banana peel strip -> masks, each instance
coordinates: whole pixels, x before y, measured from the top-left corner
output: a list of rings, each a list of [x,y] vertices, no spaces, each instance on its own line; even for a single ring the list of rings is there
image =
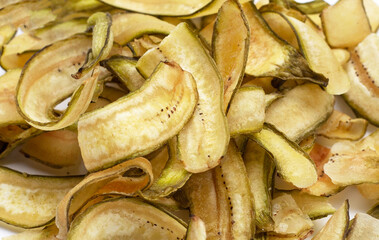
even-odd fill
[[[191,174],[184,169],[184,165],[180,160],[178,154],[178,147],[177,136],[168,141],[169,154],[169,158],[164,168],[159,176],[154,182],[150,188],[145,191],[139,193],[144,199],[156,199],[160,197],[165,197],[183,186],[187,181],[190,178]]]
[[[1,199],[0,206],[0,220],[12,225],[24,228],[34,228],[47,225],[54,219],[56,207],[63,198],[67,192],[82,180],[82,176],[73,176],[57,177],[49,176],[29,175],[25,173],[21,173],[1,166],[0,171],[0,188],[3,196],[9,196]]]
[[[139,89],[145,83],[145,79],[139,74],[136,68],[136,63],[138,62],[134,59],[123,56],[112,56],[111,58],[104,60],[100,63],[100,65],[106,68],[116,76],[117,76],[121,83],[127,87],[129,91],[134,91]]]
[[[151,78],[138,90],[116,101],[101,109],[94,111],[82,116],[79,120],[78,125],[78,137],[84,163],[86,167],[89,171],[95,171],[109,167],[127,159],[145,155],[159,148],[169,139],[178,134],[179,132],[192,116],[198,97],[196,89],[196,84],[191,74],[182,70],[180,66],[173,62],[166,62],[159,64]]]
[[[78,72],[72,75],[72,78],[79,79],[86,74],[92,70],[99,62],[107,57],[111,51],[113,46],[113,33],[111,28],[112,24],[112,19],[110,14],[108,13],[97,12],[90,17],[87,22],[89,26],[93,26],[92,48],[88,51],[87,58],[85,62],[81,68],[79,68]]]
[[[78,35],[69,39],[57,42],[45,48],[33,56],[24,67],[17,87],[17,98],[18,110],[25,120],[31,125],[42,130],[57,130],[68,126],[77,121],[79,117],[87,108],[91,100],[97,84],[97,79],[100,72],[98,67],[95,67],[93,72],[89,73],[80,80],[71,78],[71,73],[78,70],[80,63],[84,61],[86,52],[91,48],[91,38],[84,35]],[[69,105],[62,115],[57,117],[54,113],[54,107],[61,101],[71,95],[72,93],[71,101]]]
[[[89,175],[67,193],[57,207],[56,218],[56,224],[59,229],[59,233],[57,237],[64,240],[70,227],[70,223],[72,222],[72,215],[76,213],[92,196],[102,194],[120,194],[130,196],[134,195],[138,191],[147,188],[152,184],[153,176],[151,165],[147,159],[143,158],[135,158],[99,172],[93,173]],[[132,174],[128,175],[132,169],[141,171],[145,175],[138,174],[134,176]]]
[[[249,25],[238,1],[234,1],[228,0],[223,4],[218,13],[214,27],[212,43],[212,55],[217,65],[224,83],[224,88],[223,109],[226,114],[228,107],[233,95],[240,85],[244,75],[250,41],[250,30]]]
[[[112,15],[112,30],[114,34],[114,41],[121,45],[124,45],[136,38],[142,37],[143,35],[152,34],[158,34],[167,35],[176,27],[169,23],[152,16],[142,14],[134,13],[125,13],[123,12]]]
[[[244,152],[243,158],[249,180],[251,190],[254,203],[255,219],[257,229],[268,231],[272,230],[273,224],[271,213],[271,199],[272,197],[269,188],[273,187],[269,185],[269,180],[272,179],[275,167],[271,160],[267,157],[265,149],[260,146],[256,143],[248,139]]]
[[[367,212],[367,214],[368,214],[373,217],[377,219],[379,219],[379,202],[375,204],[373,204],[375,205],[371,207]]]
[[[322,0],[314,0],[310,2],[304,3],[299,3],[293,0],[290,0],[289,2],[290,6],[301,11],[302,13],[307,14],[317,14],[321,13],[323,9],[329,6],[330,5],[326,2]]]

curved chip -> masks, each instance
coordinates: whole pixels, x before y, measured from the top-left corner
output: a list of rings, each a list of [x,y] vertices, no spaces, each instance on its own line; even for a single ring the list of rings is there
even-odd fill
[[[57,130],[68,126],[77,121],[79,117],[88,107],[97,84],[97,78],[99,74],[99,69],[95,67],[94,71],[89,73],[84,77],[79,80],[72,78],[71,74],[76,71],[85,59],[87,51],[91,48],[91,37],[83,35],[78,35],[69,39],[57,42],[45,48],[36,54],[31,58],[23,69],[17,88],[17,102],[20,113],[29,124],[37,128],[44,130]],[[54,107],[60,102],[73,93],[70,104],[61,116],[56,116],[54,112]]]
[[[55,23],[38,29],[31,32],[26,32],[13,38],[9,43],[4,46],[3,53],[1,57],[1,66],[6,69],[11,69],[19,67],[22,68],[25,64],[28,59],[37,51],[48,45],[60,40],[66,39],[78,33],[83,33],[87,29],[86,18],[78,18],[67,21]]]
[[[44,164],[48,166],[56,168],[60,168],[69,166],[78,165],[81,163],[81,158],[79,146],[77,138],[77,133],[69,130],[64,129],[62,130],[52,131],[43,133],[29,140],[22,146],[21,151],[25,156],[31,157]]]
[[[82,178],[81,176],[65,177],[42,176],[36,175],[29,175],[25,173],[21,173],[4,167],[0,167],[0,189],[1,193],[0,204],[0,220],[12,225],[24,228],[35,228],[49,224],[54,219],[56,208],[67,192],[77,184]]]
[[[208,5],[213,0],[146,0],[142,1],[134,0],[102,0],[100,1],[115,7],[127,10],[153,15],[170,16],[183,16],[192,14],[198,11]]]
[[[229,139],[229,134],[222,104],[223,94],[223,83],[219,72],[213,60],[189,26],[185,23],[181,23],[160,43],[159,47],[151,49],[142,56],[137,63],[137,68],[142,75],[149,76],[153,68],[163,59],[169,59],[175,61],[185,70],[192,74],[196,82],[199,95],[199,100],[192,118],[190,120],[178,135],[180,157],[184,164],[187,171],[195,173],[202,172],[217,166],[222,156],[225,152]]]
[[[328,86],[328,79],[324,76],[312,70],[310,65],[304,57],[293,47],[278,37],[269,27],[262,16],[256,8],[252,1],[247,3],[243,4],[243,8],[250,27],[250,45],[245,73],[257,77],[277,77],[284,80],[299,79],[311,81],[324,86]]]
[[[95,171],[112,166],[127,159],[145,155],[157,149],[179,132],[191,117],[198,99],[195,82],[191,74],[181,69],[176,63],[170,62],[166,62],[159,65],[149,80],[138,90],[102,108],[84,115],[79,119],[78,126],[78,137],[84,163],[86,167],[89,171]]]
[[[124,45],[136,38],[141,37],[146,34],[159,34],[168,35],[175,27],[175,26],[167,22],[161,20],[155,17],[147,15],[135,13],[123,13],[114,14],[112,17],[112,30],[114,34],[114,41],[120,44],[120,45]]]
[[[111,51],[113,44],[113,33],[111,29],[112,23],[112,19],[110,14],[108,13],[97,12],[89,17],[87,21],[88,25],[93,27],[92,48],[88,51],[86,59],[83,65],[78,69],[77,73],[71,75],[73,78],[78,79],[80,78],[89,72],[102,60],[106,58]]]
[[[223,4],[218,13],[214,27],[212,43],[212,53],[221,75],[224,85],[224,97],[223,106],[224,112],[227,112],[228,107],[233,95],[240,85],[243,77],[247,60],[250,38],[250,30],[249,25],[238,1],[232,1],[228,0]]]
[[[306,153],[296,144],[288,139],[271,125],[267,125],[265,124],[262,130],[257,133],[252,133],[248,136],[263,147],[272,155],[277,168],[278,173],[283,177],[283,179],[291,183],[300,188],[309,187],[317,181],[317,173],[314,164],[307,153]]]
[[[0,77],[0,127],[9,125],[14,124],[25,124],[25,120],[22,117],[18,112],[17,109],[15,95],[16,97],[16,89],[21,73],[21,69],[15,69],[7,72]]]
[[[117,198],[104,201],[94,205],[74,220],[70,231],[67,238],[68,240],[83,239],[141,239],[142,235],[144,239],[149,240],[164,239],[171,240],[184,239],[186,232],[186,227],[174,218],[161,210],[140,200],[128,198]]]
[[[148,187],[151,183],[153,179],[151,165],[147,159],[143,158],[136,158],[117,165],[111,168],[98,172],[90,174],[68,192],[64,197],[57,207],[56,220],[56,224],[59,229],[59,233],[57,237],[61,239],[65,239],[72,220],[72,216],[94,196],[101,194],[111,194],[134,195],[138,190],[142,190]],[[142,171],[142,174],[137,171]],[[140,174],[132,174],[134,173],[138,173]]]

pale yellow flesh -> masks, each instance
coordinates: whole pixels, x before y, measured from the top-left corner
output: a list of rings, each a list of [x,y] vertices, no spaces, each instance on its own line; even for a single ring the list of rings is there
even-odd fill
[[[299,47],[296,36],[291,27],[285,20],[285,19],[280,16],[279,13],[273,12],[264,12],[263,11],[262,16],[273,31],[280,37],[297,49],[299,49]]]
[[[245,72],[250,75],[257,76],[263,75],[269,72],[274,71],[278,69],[280,65],[284,64],[288,59],[287,53],[276,37],[268,30],[265,22],[264,22],[255,15],[257,13],[253,10],[250,10],[253,8],[252,3],[248,2],[243,5],[243,9],[250,26],[250,30],[251,34],[250,39],[250,44],[247,63]]]
[[[250,38],[250,29],[244,14],[238,1],[226,1],[219,10],[217,20],[214,27],[212,46],[213,56],[220,72],[224,83],[224,92],[223,107],[225,113],[235,91],[239,86],[241,82],[245,69],[248,53]]]
[[[252,133],[250,136],[253,140],[257,142],[272,154],[274,160],[278,171],[281,175],[283,179],[291,183],[300,188],[304,188],[309,186],[315,183],[317,179],[317,173],[314,165],[307,154],[300,149],[297,145],[291,142],[278,132],[274,132],[270,127],[269,129],[266,125],[260,132],[256,133]]]
[[[53,167],[60,168],[66,166],[80,165],[81,159],[80,150],[77,138],[77,133],[69,130],[59,130],[57,131],[52,131],[44,133],[29,140],[23,145],[21,151],[28,156],[32,157],[45,164]]]
[[[206,232],[206,228],[204,223],[199,217],[195,216],[193,216],[190,221],[186,236],[186,240],[205,240],[207,239]]]
[[[298,37],[300,48],[308,62],[310,67],[314,71],[322,74],[330,80],[326,89],[329,94],[338,95],[345,93],[350,89],[350,82],[346,73],[337,60],[333,54],[330,48],[322,37],[313,29],[309,26],[302,22],[292,17],[288,17],[288,19],[292,26],[293,26]]]
[[[19,67],[22,68],[31,55],[28,51],[34,52],[48,45],[60,40],[65,39],[78,33],[83,33],[87,29],[87,25],[85,19],[80,19],[76,20],[73,20],[61,23],[55,25],[40,29],[34,33],[24,33],[15,37],[7,44],[4,47],[3,53],[1,57],[1,63],[4,68],[11,69]]]
[[[1,238],[4,240],[59,240],[54,236],[57,234],[58,230],[54,223],[42,229],[36,229],[26,230],[20,233],[5,237]]]
[[[1,27],[0,28],[0,47],[3,47],[3,45],[9,42],[15,34],[17,29],[11,25],[5,25]]]
[[[244,87],[237,90],[234,97],[231,102],[227,116],[229,127],[229,129],[231,136],[235,136],[239,134],[246,134],[259,131],[263,126],[265,118],[265,107],[266,109],[265,95],[264,91],[260,88],[256,87]]]
[[[183,17],[184,18],[195,18],[212,15],[212,14],[216,14],[222,5],[226,0],[213,0],[210,4],[205,7],[198,12],[189,16]],[[249,1],[251,0],[241,0],[239,1],[241,4]]]
[[[137,69],[144,75],[148,75],[149,70],[140,69],[145,66],[150,69],[155,66],[150,61],[151,55],[155,63],[165,58],[175,61],[185,70],[192,74],[196,82],[199,99],[193,115],[189,122],[183,128],[178,135],[179,143],[179,153],[187,171],[196,173],[208,170],[218,165],[219,160],[224,153],[229,139],[229,135],[226,123],[226,119],[222,107],[223,89],[221,77],[213,60],[208,54],[192,31],[186,23],[181,23],[163,40],[157,49],[153,49],[140,58],[137,64]]]
[[[21,69],[16,69],[7,72],[2,76],[0,78],[0,126],[4,126],[12,124],[16,124],[25,123],[24,119],[20,115],[17,110],[15,95],[16,95],[16,89],[19,77],[21,73]]]
[[[358,140],[365,135],[368,124],[367,120],[362,118],[358,118],[352,119],[347,115],[335,109],[332,114],[324,124],[317,129],[317,134],[328,138],[335,139]]]
[[[345,236],[349,223],[349,206],[348,201],[345,201],[343,205],[338,209],[328,221],[324,227],[322,228],[320,232],[315,235],[312,239],[313,240],[323,240],[328,239],[339,240],[343,240]]]
[[[379,14],[378,16],[379,8],[378,3],[372,0],[363,0],[364,7],[368,20],[369,20],[372,32],[376,32],[378,30],[379,24]]]
[[[379,200],[379,184],[365,183],[366,184],[361,184],[356,186],[359,191],[362,195],[363,196],[368,199],[373,200]]]
[[[373,33],[372,33],[366,37],[363,41],[359,43],[355,50],[358,55],[361,62],[367,69],[368,74],[373,78],[372,80],[374,81],[376,85],[379,85],[379,70],[374,66],[376,66],[375,62],[379,61],[379,36]]]
[[[316,196],[329,196],[335,194],[344,189],[344,187],[334,184],[328,175],[324,173],[324,166],[327,162],[330,156],[331,156],[330,149],[323,146],[317,143],[315,143],[311,150],[309,154],[311,158],[315,163],[318,175],[317,182],[311,186],[307,188],[302,189],[302,193],[303,192]]]
[[[203,38],[210,47],[212,43],[212,39],[214,27],[215,21],[213,21],[211,22],[199,31],[199,36]]]
[[[365,11],[362,0],[340,0],[338,3],[323,10],[321,17],[323,28],[326,38],[327,42],[333,47],[341,47],[339,48],[353,47],[363,40],[367,35],[371,33],[370,24]]]
[[[375,240],[379,238],[379,230],[377,226],[379,225],[379,219],[377,219],[367,214],[363,213],[357,213],[352,221],[350,228],[346,237],[346,240],[359,240],[363,239],[368,240]]]
[[[311,219],[316,219],[321,218],[334,213],[336,210],[328,201],[327,197],[316,196],[312,195],[297,190],[293,190],[289,192],[303,213],[307,214]]]
[[[379,46],[379,38],[373,35],[369,35],[363,43],[362,41],[362,46],[359,44],[356,50],[359,57],[359,61],[349,61],[346,66],[346,70],[350,79],[352,87],[348,92],[344,94],[344,98],[352,108],[374,125],[379,125],[379,98],[377,94],[377,87],[379,84],[379,72],[375,66],[374,62],[377,61],[379,54],[379,47],[375,47],[375,45]],[[364,72],[359,66],[364,67]]]
[[[21,2],[24,0],[3,0],[0,5],[0,9],[5,7],[9,5],[15,4],[19,2]]]
[[[32,13],[31,7],[33,7],[33,2],[25,2],[27,3],[23,3],[12,5],[10,5],[6,7],[1,9],[0,14],[0,22],[1,22],[0,26],[9,25],[13,25],[18,27],[20,25],[28,21],[29,18]]]
[[[152,76],[140,89],[110,104],[103,108],[85,115],[78,121],[78,138],[84,163],[89,172],[105,168],[116,164],[127,159],[147,154],[157,149],[180,131],[192,115],[194,109],[198,98],[196,90],[196,85],[191,74],[182,70],[177,64],[171,63],[161,63]]]
[[[142,0],[144,1],[138,0],[100,0],[105,3],[113,6],[119,8],[128,10],[152,15],[175,16],[184,16],[192,14],[198,11],[208,5],[212,1],[210,0],[164,0],[165,1],[157,0]]]
[[[190,210],[192,214],[202,219],[206,227],[207,239],[215,240],[218,239],[224,240],[231,239],[230,218],[230,207],[225,187],[222,181],[221,174],[220,172],[216,172],[217,168],[216,169],[193,175],[185,186],[184,190],[190,202]]]
[[[354,143],[354,142],[336,142],[331,149],[332,156],[329,159],[328,163],[324,167],[325,173],[332,179],[333,183],[343,186],[364,183],[379,183],[379,140],[379,131],[377,130],[366,138]],[[346,176],[346,169],[349,169],[349,177]]]
[[[171,24],[161,20],[155,17],[147,15],[135,13],[119,13],[112,16],[112,30],[114,33],[114,41],[122,45],[124,45],[129,42],[136,38],[140,37],[145,34],[162,34],[167,35],[176,27]]]
[[[61,239],[65,239],[71,223],[73,219],[72,216],[74,214],[79,210],[93,197],[100,194],[120,194],[129,196],[140,190],[142,190],[151,185],[153,175],[150,162],[144,158],[135,158],[112,167],[105,170],[90,174],[79,183],[70,189],[60,202],[56,209],[56,224],[59,229],[59,234],[56,236]],[[146,174],[141,177],[133,177],[123,176],[131,169],[137,169],[141,170]]]
[[[160,239],[175,240],[184,238],[187,229],[175,219],[164,212],[150,205],[135,199],[121,198],[108,201],[102,202],[89,209],[73,222],[72,228],[69,233],[67,238],[68,240],[83,239],[144,239],[149,240]]]
[[[254,221],[254,209],[251,190],[250,192],[249,180],[243,160],[233,141],[229,145],[226,155],[222,160],[220,165],[215,170],[221,172],[221,176],[226,189],[230,206],[231,218],[231,232],[234,239],[241,239],[250,240],[254,234],[255,230]]]
[[[266,112],[265,121],[275,126],[278,130],[282,132],[291,140],[296,142],[300,140],[312,131],[328,118],[328,116],[333,112],[334,97],[325,92],[318,86],[314,84],[304,84],[295,87],[284,94],[284,96],[273,102],[268,108]]]
[[[54,177],[26,175],[6,168],[0,168],[0,188],[3,196],[0,199],[0,220],[13,225],[28,228],[42,226],[48,223],[54,218],[57,205],[68,191],[78,183],[81,179],[81,177]]]
[[[309,217],[301,211],[301,210],[297,205],[294,199],[288,194],[283,194],[275,198],[271,201],[272,209],[272,214],[274,222],[274,229],[273,231],[277,234],[287,236],[299,235],[304,232],[308,232],[313,226],[313,224]]]
[[[350,58],[350,52],[348,50],[341,48],[334,48],[336,49],[332,49],[332,51],[337,60],[342,66],[348,62]]]
[[[99,72],[97,68],[79,80],[72,78],[71,74],[76,72],[79,67],[84,60],[87,52],[91,47],[91,38],[84,36],[76,36],[76,37],[58,42],[54,44],[35,55],[24,69],[18,84],[17,95],[17,102],[23,116],[29,124],[43,130],[56,130],[73,124],[86,109],[89,104],[96,86],[97,79]],[[66,98],[73,93],[77,88],[70,105],[66,110],[64,114],[58,118],[52,112],[55,105]]]

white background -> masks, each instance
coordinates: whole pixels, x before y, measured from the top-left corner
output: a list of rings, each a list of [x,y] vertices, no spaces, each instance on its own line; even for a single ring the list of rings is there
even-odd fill
[[[16,150],[10,154],[7,158],[1,160],[0,164],[7,167],[32,174],[53,175],[65,175],[69,174],[72,175],[85,173],[83,166],[76,168],[71,168],[56,170],[24,157]],[[354,186],[351,186],[334,196],[330,197],[330,202],[335,208],[339,208],[346,199],[349,199],[350,207],[350,218],[353,218],[357,212],[366,212],[377,201],[370,201],[362,197],[359,192]],[[22,229],[17,229],[0,222],[0,237],[3,237],[11,235],[18,231],[22,231]],[[340,97],[336,97],[336,104],[335,108],[346,113],[351,116],[355,116],[351,110]],[[316,234],[330,217],[325,218],[314,221],[315,225],[314,230]],[[373,125],[369,125],[367,133],[370,133],[376,129]],[[4,74],[4,70],[0,68],[0,75]],[[328,3],[333,4],[338,1],[327,1]],[[374,0],[375,1],[379,6],[379,0]],[[298,1],[302,3],[307,1]]]

